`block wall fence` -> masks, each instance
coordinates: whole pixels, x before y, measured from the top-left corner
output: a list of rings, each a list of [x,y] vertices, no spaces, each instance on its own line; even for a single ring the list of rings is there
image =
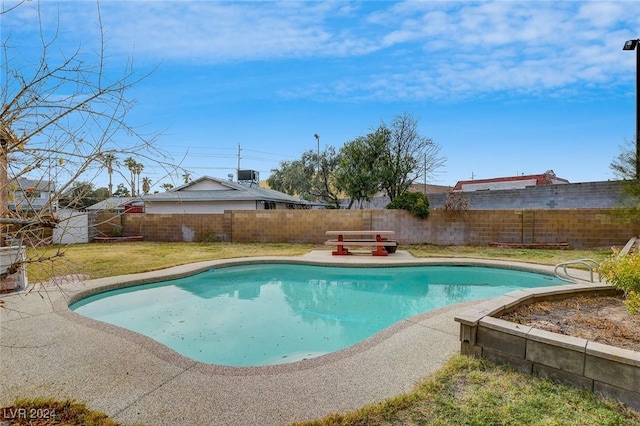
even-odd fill
[[[222,214],[160,214],[128,213],[123,215],[100,213],[96,215],[93,227],[95,236],[143,236],[145,241],[184,242],[203,242],[222,241],[226,242],[295,243],[321,244],[327,239],[324,233],[328,230],[393,230],[400,245],[418,244],[487,246],[493,243],[532,244],[547,244],[568,243],[571,248],[605,247],[625,244],[630,237],[640,235],[640,224],[628,224],[621,219],[616,209],[519,210],[472,210],[453,215],[442,210],[432,210],[428,218],[423,220],[401,210],[374,209],[370,210],[290,210],[226,211]]]

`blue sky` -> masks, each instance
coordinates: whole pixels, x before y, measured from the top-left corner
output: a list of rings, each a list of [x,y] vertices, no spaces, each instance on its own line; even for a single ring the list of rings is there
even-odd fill
[[[640,37],[640,1],[558,1],[432,2],[263,1],[101,1],[99,6],[107,41],[108,72],[120,72],[129,59],[141,73],[156,70],[128,94],[137,102],[129,121],[149,132],[162,132],[155,144],[196,177],[207,175],[224,178],[237,169],[240,145],[240,168],[258,170],[263,179],[282,161],[296,160],[306,150],[318,148],[314,134],[320,135],[320,150],[328,146],[338,147],[406,111],[420,118],[420,133],[440,144],[446,164],[429,183],[451,186],[460,180],[540,173],[550,169],[573,183],[614,179],[609,166],[624,144],[635,139],[636,71],[635,53],[621,50],[626,40]],[[41,3],[45,31],[53,31],[59,22],[59,44],[61,49],[94,49],[99,36],[95,1],[49,1]],[[26,57],[37,52],[37,18],[33,1],[1,20],[3,38],[11,31],[12,42]],[[144,176],[150,177],[155,185],[173,180],[152,164],[145,164]],[[106,174],[94,182],[99,186],[106,186]]]

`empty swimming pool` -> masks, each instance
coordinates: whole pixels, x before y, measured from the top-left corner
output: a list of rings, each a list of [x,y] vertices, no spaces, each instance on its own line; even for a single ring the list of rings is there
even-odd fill
[[[335,267],[288,264],[254,264],[219,268],[183,278],[113,290],[88,297],[70,305],[71,309],[82,315],[122,327],[145,335],[192,359],[207,363],[231,366],[257,366],[287,363],[315,357],[351,346],[404,319],[447,305],[473,300],[495,297],[517,289],[556,285],[563,282],[551,276],[514,270],[471,266],[403,266],[379,268]]]

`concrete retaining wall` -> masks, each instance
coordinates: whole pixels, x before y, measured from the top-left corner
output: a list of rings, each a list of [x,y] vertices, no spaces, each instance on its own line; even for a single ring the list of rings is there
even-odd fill
[[[460,323],[461,352],[468,355],[483,357],[501,363],[507,364],[522,372],[550,379],[583,389],[587,389],[623,402],[636,410],[640,410],[640,352],[623,349],[578,338],[550,332],[502,320],[497,317],[520,306],[540,301],[595,293],[602,294],[613,294],[617,291],[608,285],[576,285],[526,290],[519,290],[478,305],[456,317],[456,321]]]

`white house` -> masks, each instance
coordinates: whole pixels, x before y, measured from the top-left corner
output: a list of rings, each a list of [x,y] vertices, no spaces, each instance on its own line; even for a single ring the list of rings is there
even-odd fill
[[[242,184],[227,180],[204,176],[193,181],[165,192],[145,195],[140,198],[144,204],[144,212],[152,214],[203,214],[222,213],[226,210],[253,210],[306,208],[311,207],[311,203],[281,192],[261,187],[255,183],[249,184]]]
[[[57,201],[52,204],[51,199],[55,191],[54,183],[46,180],[34,180],[21,177],[10,181],[8,186],[9,198],[9,206],[10,210],[31,211],[40,211],[44,209],[52,211],[57,209]]]

